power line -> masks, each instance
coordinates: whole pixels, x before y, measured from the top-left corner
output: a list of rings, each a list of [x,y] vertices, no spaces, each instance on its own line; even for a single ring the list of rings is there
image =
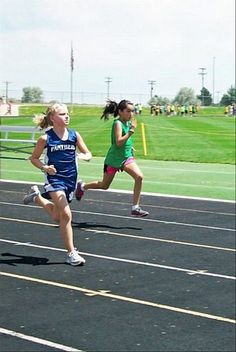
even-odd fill
[[[198,69],[202,71],[201,72],[197,73],[202,76],[202,87],[201,94],[202,100],[201,98],[202,102],[202,105],[204,105],[204,95],[202,91],[204,87],[204,75],[208,74],[204,71],[206,71],[206,68],[202,67]]]
[[[110,84],[112,81],[112,77],[105,77],[105,82],[107,85],[107,100],[109,100],[110,96]]]
[[[3,81],[3,84],[4,82],[6,86],[5,91],[6,92],[5,94],[6,104],[8,101],[8,85],[12,83],[12,82],[7,81]]]
[[[153,86],[155,85],[156,81],[154,80],[148,80],[148,84],[149,83],[151,87],[150,92],[150,98],[152,98],[153,94]]]

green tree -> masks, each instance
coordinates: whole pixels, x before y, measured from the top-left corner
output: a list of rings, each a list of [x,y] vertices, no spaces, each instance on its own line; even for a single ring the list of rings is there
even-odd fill
[[[169,103],[169,99],[168,98],[155,95],[148,101],[148,103],[150,106],[153,105],[165,105]]]
[[[201,90],[201,94],[198,96],[196,97],[202,102],[200,103],[204,106],[210,106],[212,103],[212,97],[209,91],[204,87]]]
[[[21,99],[22,103],[39,103],[43,102],[43,91],[38,87],[24,87],[23,90],[23,96]]]
[[[173,98],[173,103],[181,105],[197,104],[197,100],[193,89],[191,88],[186,87],[182,87],[176,95],[174,99]]]
[[[228,90],[226,95],[225,93],[221,99],[220,104],[221,105],[226,106],[231,105],[231,104],[236,102],[236,87],[231,86]]]

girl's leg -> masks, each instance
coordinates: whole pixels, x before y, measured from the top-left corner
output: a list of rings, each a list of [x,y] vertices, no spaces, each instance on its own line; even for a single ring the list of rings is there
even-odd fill
[[[104,172],[102,181],[96,181],[88,183],[85,183],[81,181],[78,182],[75,194],[76,199],[79,201],[80,201],[83,196],[85,190],[92,189],[104,189],[104,190],[108,189],[113,180],[114,177],[116,172],[111,173],[105,172]]]
[[[54,222],[59,223],[60,218],[59,217],[59,213],[58,209],[55,204],[48,200],[43,197],[39,194],[39,195],[35,197],[35,203],[39,205],[44,208],[44,209],[51,217]]]
[[[104,189],[104,190],[108,189],[114,178],[115,174],[116,173],[111,174],[106,172],[103,174],[103,178],[102,181],[96,181],[89,183],[85,183],[83,186],[84,190],[93,189]]]
[[[133,162],[126,165],[124,165],[123,170],[127,173],[132,177],[134,178],[135,184],[134,182],[133,197],[133,205],[139,205],[140,201],[140,197],[142,186],[143,175],[140,169],[136,163],[137,162]]]
[[[51,197],[58,211],[59,217],[60,233],[64,242],[65,248],[66,248],[68,252],[72,252],[74,249],[73,236],[73,232],[71,224],[72,218],[71,210],[65,195],[64,191],[57,191],[55,192],[50,192]]]

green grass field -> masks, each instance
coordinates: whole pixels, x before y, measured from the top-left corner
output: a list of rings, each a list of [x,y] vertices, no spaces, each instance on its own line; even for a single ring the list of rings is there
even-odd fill
[[[192,117],[181,117],[177,116],[169,117],[154,117],[150,116],[148,109],[144,109],[143,114],[137,117],[138,123],[138,127],[133,137],[134,145],[136,152],[136,157],[148,160],[183,161],[201,163],[212,163],[235,164],[235,119],[231,117],[224,117],[222,108],[206,108],[201,110],[198,116]],[[110,134],[112,119],[107,122],[100,120],[102,107],[82,106],[75,106],[71,115],[71,121],[70,126],[80,132],[94,156],[104,156],[110,144]],[[40,106],[31,107],[29,106],[23,106],[20,110],[20,114],[25,117],[11,118],[2,118],[2,124],[21,125],[33,125],[32,116],[36,113],[44,111],[46,107]],[[144,156],[140,125],[142,121],[145,125],[145,129],[147,149],[147,156]]]
[[[138,127],[133,137],[137,160],[144,174],[143,192],[148,192],[231,200],[235,200],[235,119],[230,117],[224,117],[222,108],[206,108],[201,110],[198,116],[192,117],[154,117],[150,116],[148,109],[144,109],[143,114],[137,117]],[[70,127],[79,131],[90,149],[94,157],[90,163],[80,162],[80,176],[86,181],[101,178],[103,159],[110,144],[110,132],[112,121],[104,122],[100,118],[102,108],[90,106],[74,106],[71,115]],[[1,178],[6,179],[36,182],[43,182],[42,174],[27,161],[2,158],[1,163]],[[9,118],[1,118],[1,124],[16,125],[33,125],[32,118],[34,114],[45,110],[45,106],[22,106],[20,110],[21,117]],[[112,188],[128,190],[132,190],[133,182],[125,173],[119,173],[112,184]],[[145,126],[148,156],[144,157],[140,125],[142,121]],[[25,155],[8,152],[2,152],[2,156],[25,157]],[[18,138],[23,137],[18,134]]]

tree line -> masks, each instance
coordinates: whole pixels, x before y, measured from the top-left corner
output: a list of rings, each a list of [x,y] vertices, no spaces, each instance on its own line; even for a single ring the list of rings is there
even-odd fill
[[[204,86],[201,90],[199,95],[195,95],[193,88],[182,87],[172,101],[167,98],[155,95],[150,99],[148,103],[149,105],[156,104],[160,104],[164,105],[168,103],[173,103],[181,105],[192,104],[199,104],[199,103],[203,106],[209,106],[213,104],[212,96],[208,90]],[[43,103],[43,91],[38,87],[23,87],[23,95],[21,99],[22,103]],[[236,102],[236,87],[231,86],[228,90],[222,97],[218,105],[226,106]]]
[[[214,105],[212,97],[209,91],[204,86],[201,90],[199,95],[195,95],[193,88],[182,87],[178,92],[173,100],[169,100],[168,98],[155,95],[149,100],[148,105],[165,105],[171,103],[179,105],[197,105],[199,104],[203,106],[209,106]],[[226,106],[230,105],[236,102],[236,87],[231,86],[228,90],[222,97],[220,101],[217,105]]]

